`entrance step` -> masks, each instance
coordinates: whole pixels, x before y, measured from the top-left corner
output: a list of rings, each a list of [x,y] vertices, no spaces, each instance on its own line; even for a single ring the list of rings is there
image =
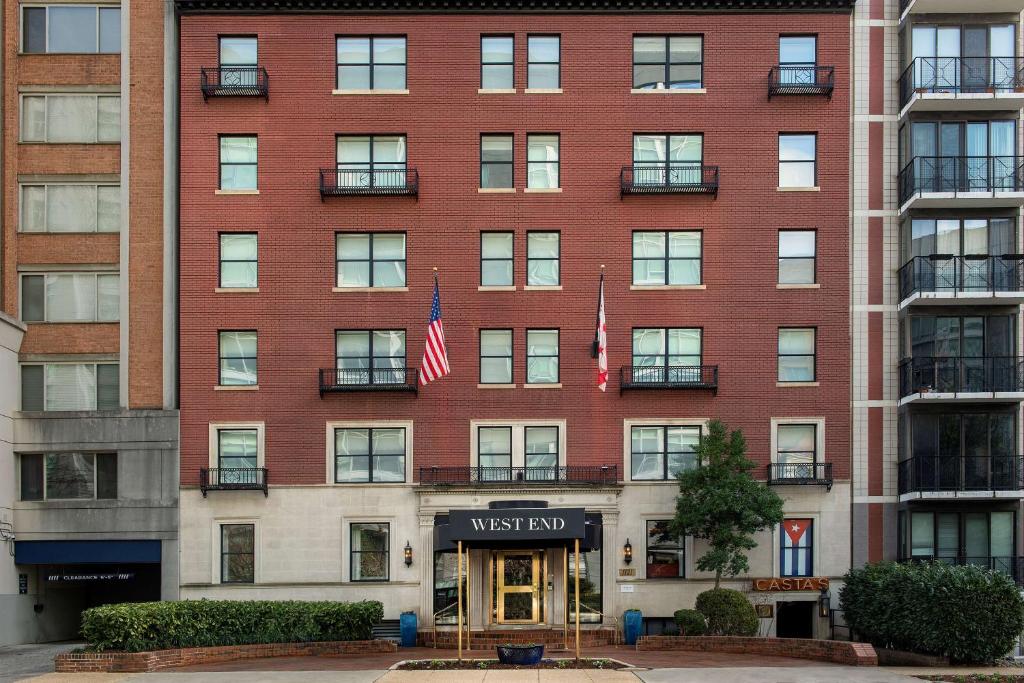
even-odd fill
[[[471,650],[493,650],[496,646],[511,643],[523,644],[528,643],[544,644],[547,650],[562,650],[566,645],[566,637],[561,629],[509,629],[501,630],[472,631],[470,641]],[[615,631],[610,628],[597,629],[589,628],[580,632],[580,642],[582,647],[597,647],[615,644]],[[437,647],[447,649],[457,649],[457,631],[437,631]],[[429,631],[421,631],[418,635],[419,644],[430,647],[434,645],[434,634]],[[574,632],[571,628],[568,633],[568,644],[571,648],[574,644]],[[466,647],[464,635],[463,647]]]

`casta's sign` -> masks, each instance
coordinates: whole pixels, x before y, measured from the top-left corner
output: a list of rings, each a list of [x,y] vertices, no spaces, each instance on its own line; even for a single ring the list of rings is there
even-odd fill
[[[810,591],[820,591],[829,589],[829,577],[792,577],[790,578],[759,578],[753,579],[753,590],[763,592]]]
[[[503,541],[548,540],[583,538],[585,533],[585,512],[583,508],[541,508],[529,509],[519,508],[515,509],[476,510],[451,510],[449,514],[450,535],[452,540],[473,541]]]

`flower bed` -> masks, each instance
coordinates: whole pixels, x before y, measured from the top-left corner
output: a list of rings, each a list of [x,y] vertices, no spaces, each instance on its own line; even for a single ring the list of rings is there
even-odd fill
[[[642,651],[670,650],[762,655],[806,659],[858,666],[878,666],[878,659],[874,649],[870,644],[841,641],[760,637],[708,636],[691,637],[680,636],[640,636],[635,649]]]
[[[609,659],[581,658],[578,662],[573,658],[567,659],[542,659],[539,664],[529,666],[501,664],[497,659],[466,659],[461,661],[453,659],[410,660],[399,663],[392,668],[399,670],[421,670],[434,671],[457,670],[521,670],[544,669],[564,670],[575,669],[596,669],[611,670],[627,668],[626,664],[617,660]]]

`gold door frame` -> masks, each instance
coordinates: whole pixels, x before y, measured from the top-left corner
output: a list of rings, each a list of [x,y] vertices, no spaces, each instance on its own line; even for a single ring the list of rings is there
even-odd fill
[[[496,619],[498,624],[540,624],[542,619],[540,600],[541,592],[541,559],[542,551],[532,550],[522,550],[520,551],[499,551],[494,554],[496,589]],[[506,555],[528,555],[532,557],[532,576],[530,585],[518,586],[504,586],[504,564]],[[505,603],[504,598],[505,593],[530,593],[532,598],[531,620],[511,620],[505,619],[504,610]]]

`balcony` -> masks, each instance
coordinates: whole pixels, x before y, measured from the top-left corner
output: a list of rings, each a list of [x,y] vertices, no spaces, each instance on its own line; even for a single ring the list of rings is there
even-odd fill
[[[262,97],[269,102],[269,75],[264,67],[256,66],[223,66],[225,67],[201,68],[201,89],[205,102],[210,97],[232,96],[237,97]]]
[[[902,500],[961,498],[1024,498],[1024,456],[954,456],[912,456],[898,464],[898,491]]]
[[[993,356],[989,357],[916,357],[903,360],[900,364],[900,405],[915,402],[1003,402],[1024,400],[1024,359],[1010,356]]]
[[[1024,588],[1024,557],[1004,557],[966,556],[961,554],[944,556],[916,556],[908,558],[900,558],[898,562],[940,562],[959,566],[968,565],[973,565],[982,567],[1005,574],[1011,577],[1018,586]]]
[[[418,196],[418,174],[416,169],[396,168],[368,168],[319,169],[319,182],[321,198],[336,196]]]
[[[709,390],[717,394],[718,380],[718,365],[702,365],[700,366],[624,366],[620,368],[620,393],[627,390],[652,389],[686,389]]]
[[[264,468],[201,468],[200,473],[200,489],[205,499],[208,491],[262,491],[265,497],[268,496],[268,470]]]
[[[620,195],[635,194],[709,194],[717,197],[719,182],[719,167],[699,164],[673,164],[668,166],[661,164],[622,167],[620,175]]]
[[[418,387],[418,377],[416,368],[383,368],[328,368],[319,370],[319,389],[321,398],[327,393],[362,392],[407,392],[416,394]]]
[[[1005,254],[1001,256],[935,254],[928,256],[914,257],[899,269],[900,309],[915,303],[931,305],[954,305],[968,303],[1015,304],[1024,303],[1024,254]]]
[[[901,22],[910,14],[930,14],[999,13],[1009,13],[1018,14],[1021,10],[1020,0],[974,0],[966,2],[962,0],[901,0],[900,4]]]
[[[900,95],[901,117],[911,112],[936,111],[974,111],[1006,109],[1016,110],[1024,106],[1024,59],[1012,57],[922,57],[913,59],[900,78]]]
[[[421,485],[442,486],[454,485],[473,486],[555,486],[578,485],[617,485],[619,473],[617,464],[596,466],[503,467],[419,467],[419,481]]]
[[[1014,156],[964,156],[920,157],[913,158],[899,173],[899,198],[901,215],[912,209],[934,208],[1013,207],[1024,205],[1024,157]]]
[[[803,485],[818,485],[826,487],[826,491],[830,491],[833,484],[832,463],[770,463],[768,467],[768,474],[767,485],[772,486]]]
[[[798,66],[778,65],[770,69],[768,79],[768,100],[775,96],[802,95],[816,95],[825,96],[830,99],[834,88],[834,66]]]

